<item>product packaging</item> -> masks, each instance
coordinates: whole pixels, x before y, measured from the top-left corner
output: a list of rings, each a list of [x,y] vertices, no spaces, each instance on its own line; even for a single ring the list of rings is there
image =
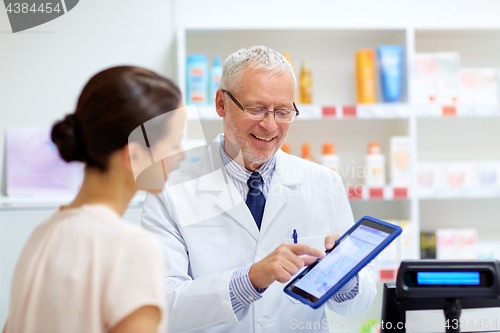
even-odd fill
[[[410,100],[417,104],[423,104],[436,102],[437,90],[436,65],[436,58],[434,53],[416,53],[414,56],[411,72],[412,78],[411,93],[410,91],[411,98]]]
[[[400,254],[400,260],[410,260],[417,259],[416,257],[414,241],[414,226],[410,221],[406,220],[401,220],[397,223],[403,230],[399,237],[400,241],[399,240],[400,248],[399,250]]]
[[[391,156],[390,160],[391,172],[391,183],[393,187],[401,188],[402,187],[406,188],[410,186],[411,179],[410,166],[410,142],[409,137],[405,136],[399,136],[395,137],[391,137]]]
[[[453,229],[444,228],[442,229],[436,229],[436,250],[437,254],[436,256],[438,260],[452,260],[456,259],[458,247],[457,230]]]
[[[498,241],[478,241],[476,246],[477,252],[477,259],[480,260],[500,260],[500,242]]]
[[[203,54],[195,54],[188,56],[186,67],[186,79],[187,105],[192,104],[200,106],[207,105],[208,101],[208,65],[206,56]]]
[[[302,68],[299,81],[300,91],[300,104],[312,104],[312,88],[313,90],[312,74],[310,66],[308,59],[304,59],[302,64]]]
[[[477,102],[484,104],[489,104],[498,105],[498,83],[497,72],[496,68],[481,68],[479,71],[479,85],[478,89],[479,101]]]
[[[445,170],[445,179],[446,183],[445,187],[456,189],[474,187],[478,185],[478,181],[477,164],[474,162],[466,161],[462,162],[458,161],[456,162],[450,162],[446,163]]]
[[[477,230],[473,228],[469,228],[465,229],[457,229],[457,236],[458,248],[457,255],[456,259],[463,260],[473,260],[477,259],[477,247],[476,249],[477,241]]]
[[[282,144],[281,149],[284,152],[288,154],[290,154],[290,147],[289,143],[286,142]]]
[[[462,68],[460,71],[460,89],[459,102],[469,104],[485,104],[489,105],[498,103],[497,69],[493,68]]]
[[[421,232],[420,237],[420,241],[421,259],[436,259],[436,234],[433,232]]]
[[[211,69],[210,82],[210,88],[211,104],[215,104],[216,93],[219,87],[220,82],[222,74],[222,68],[220,56],[215,56],[213,60],[213,65]]]
[[[363,49],[356,52],[355,57],[356,64],[355,67],[356,96],[356,102],[360,104],[373,104],[376,100],[376,79],[375,56],[373,49]]]
[[[460,68],[460,86],[459,102],[467,104],[472,103],[478,103],[478,83],[479,79],[478,70],[477,68]]]
[[[403,47],[398,45],[380,45],[377,50],[379,63],[382,93],[383,101],[389,103],[401,101],[402,85],[403,61]]]
[[[436,188],[437,183],[436,176],[437,178],[436,171],[436,163],[432,162],[419,162],[417,166],[417,185],[420,189],[424,189],[431,190]]]
[[[284,53],[283,51],[283,55],[288,62],[289,62],[292,67],[292,69],[295,75],[297,75],[297,74],[294,67],[292,62],[290,53],[289,51],[285,51]],[[294,96],[294,102],[298,104],[297,97],[299,95],[295,89]]]
[[[460,74],[460,55],[456,52],[440,52],[436,54],[436,62],[437,84],[437,94],[438,102],[443,105],[454,105],[458,101]]]
[[[313,156],[311,154],[311,147],[309,143],[308,142],[304,142],[301,147],[301,158],[314,162],[315,162],[315,160]]]
[[[339,172],[340,161],[338,155],[335,154],[335,146],[332,142],[328,142],[323,144],[323,153],[321,156],[321,164],[331,169],[336,172]]]
[[[481,161],[477,163],[478,181],[479,186],[496,186],[498,182],[499,174],[499,167],[500,163],[493,161]]]
[[[385,156],[381,152],[380,144],[377,142],[371,142],[368,146],[368,153],[365,158],[365,186],[369,188],[380,188],[385,186]]]
[[[68,163],[61,158],[57,148],[51,139],[51,128],[43,127],[11,127],[6,129],[6,151],[5,155],[6,177],[6,191],[8,196],[38,196],[42,197],[53,196],[74,196],[79,190],[83,177],[84,164],[76,161]]]

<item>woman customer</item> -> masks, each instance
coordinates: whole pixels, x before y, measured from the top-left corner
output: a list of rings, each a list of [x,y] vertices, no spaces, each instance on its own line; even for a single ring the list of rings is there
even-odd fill
[[[147,169],[142,158],[150,156],[156,142],[161,145],[161,152],[169,160],[161,163],[165,178],[183,156],[180,143],[183,133],[185,114],[182,108],[180,91],[173,82],[146,69],[125,66],[107,69],[92,77],[80,95],[75,113],[56,123],[52,130],[52,138],[64,160],[85,162],[84,179],[80,190],[73,202],[61,208],[47,220],[39,225],[29,239],[16,266],[11,290],[10,313],[4,329],[5,333],[38,332],[42,333],[137,332],[164,332],[165,324],[163,281],[164,275],[161,248],[156,239],[145,231],[121,218],[134,194],[140,189],[135,180],[140,172]],[[157,131],[150,136],[156,138],[155,142],[147,142],[145,128]],[[165,180],[164,178],[156,188],[161,188]]]

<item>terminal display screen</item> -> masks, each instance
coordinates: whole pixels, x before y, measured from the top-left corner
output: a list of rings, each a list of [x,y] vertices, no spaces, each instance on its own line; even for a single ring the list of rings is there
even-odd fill
[[[455,272],[452,271],[448,272],[417,272],[417,284],[422,285],[480,285],[480,275],[479,271],[469,271]]]

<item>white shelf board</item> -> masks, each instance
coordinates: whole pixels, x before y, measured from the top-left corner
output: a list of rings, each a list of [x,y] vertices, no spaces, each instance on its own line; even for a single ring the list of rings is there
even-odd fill
[[[415,104],[411,106],[418,118],[492,118],[496,118],[500,117],[500,107],[498,104],[494,105],[480,104],[459,104],[452,106],[436,104]]]
[[[408,119],[412,113],[416,114],[418,118],[500,118],[500,105],[464,104],[458,104],[454,106],[435,104],[380,103],[372,104],[335,104],[333,103],[320,105],[316,104],[307,105],[301,104],[296,104],[300,114],[296,120],[315,119]],[[188,120],[222,120],[215,111],[215,106],[196,106],[198,116],[192,112],[188,114]]]
[[[418,192],[418,196],[420,200],[438,200],[461,199],[485,199],[500,198],[500,187],[496,186],[474,186],[476,187],[456,188],[437,188],[431,189],[419,188]]]
[[[383,200],[387,201],[398,200],[410,200],[411,196],[411,192],[410,188],[404,187],[396,187],[389,185],[379,188],[368,188],[362,185],[358,185],[353,187],[349,187],[347,190],[349,200],[364,201],[370,201]]]
[[[348,105],[336,104],[327,104],[323,105],[313,104],[308,105],[300,104],[296,104],[300,114],[295,120],[318,119],[342,119],[346,118],[353,119],[409,119],[411,109],[409,105],[404,103],[398,103],[390,104],[379,103],[375,104],[352,104]],[[196,106],[197,115],[193,112],[188,113],[188,120],[222,120],[215,111],[214,106]]]
[[[73,200],[75,196],[34,196],[18,197],[0,196],[0,211],[5,210],[9,210],[13,209],[17,210],[22,209],[51,208],[56,208],[62,205],[67,204]],[[130,202],[129,207],[142,206],[146,196],[146,192],[142,191],[138,191]]]
[[[499,28],[500,24],[496,13],[500,12],[500,3],[493,1],[482,0],[442,1],[423,0],[413,1],[380,0],[375,2],[367,0],[355,1],[342,1],[320,0],[306,4],[298,0],[277,0],[273,1],[255,0],[250,5],[246,2],[232,2],[229,6],[227,1],[221,0],[204,1],[188,0],[176,0],[175,5],[175,17],[178,25],[189,27],[237,29],[242,27],[255,26],[270,28],[275,27],[292,26],[298,29],[303,29],[312,27],[325,28],[365,27],[370,28],[390,27],[394,28],[412,26],[422,29],[430,28],[435,29],[458,29]],[[468,19],[459,19],[464,17]]]

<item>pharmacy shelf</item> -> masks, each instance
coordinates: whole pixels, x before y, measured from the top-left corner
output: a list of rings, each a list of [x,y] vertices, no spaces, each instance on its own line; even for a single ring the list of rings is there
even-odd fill
[[[434,104],[425,104],[425,105],[401,103],[387,104],[379,103],[377,104],[361,104],[345,105],[341,104],[319,105],[310,104],[312,105],[297,104],[300,114],[297,120],[314,119],[409,119],[410,115],[414,114],[419,118],[445,118],[449,117],[464,118],[496,118],[500,117],[500,105],[458,104],[453,106]],[[215,111],[214,106],[197,106],[196,108],[192,108],[188,114],[188,120],[222,120]]]
[[[74,199],[74,195],[60,195],[56,196],[44,195],[38,196],[30,196],[20,197],[0,196],[0,211],[18,210],[41,209],[53,209],[69,203]],[[139,190],[130,202],[129,207],[139,207],[143,205],[147,193]]]
[[[296,105],[300,112],[300,116],[296,120],[311,119],[327,119],[331,118],[338,119],[394,119],[404,118],[408,119],[410,115],[410,108],[408,104],[401,103],[389,104],[360,104],[344,105],[340,104],[324,105]]]
[[[454,188],[435,188],[431,189],[425,188],[419,188],[417,194],[420,200],[438,200],[461,199],[489,199],[500,198],[500,187],[496,186],[474,186],[476,187]]]
[[[340,104],[320,105],[310,104],[312,105],[296,104],[300,114],[297,118],[297,121],[315,119],[409,119],[411,107],[407,104],[400,103],[390,104],[381,104],[364,104],[344,105]],[[215,111],[214,106],[199,106],[192,108],[188,114],[188,120],[222,120]]]
[[[388,176],[390,168],[389,140],[393,136],[408,136],[410,140],[410,168],[416,172],[418,163],[428,161],[486,161],[500,158],[498,154],[500,106],[459,103],[455,105],[429,104],[416,104],[410,67],[416,53],[457,51],[461,56],[461,67],[481,67],[500,68],[500,23],[481,19],[461,21],[428,20],[428,14],[410,15],[403,20],[404,24],[382,27],[377,22],[359,21],[354,17],[349,17],[349,23],[299,20],[293,28],[282,22],[248,22],[226,21],[220,24],[208,19],[188,17],[185,5],[180,5],[177,35],[178,75],[181,88],[185,88],[185,60],[188,53],[205,53],[209,59],[218,53],[223,58],[241,47],[263,44],[279,51],[289,50],[296,73],[300,70],[300,60],[308,57],[312,67],[314,87],[313,105],[298,105],[300,115],[290,129],[287,141],[290,145],[292,154],[299,155],[302,142],[310,142],[312,155],[319,158],[322,142],[333,141],[343,170],[356,170],[364,165],[364,155],[368,141],[379,141],[386,159],[386,171]],[[378,215],[388,217],[398,209],[399,218],[409,219],[419,231],[421,214],[428,220],[430,215],[435,221],[445,221],[451,207],[437,204],[448,199],[470,200],[471,205],[479,205],[490,200],[474,200],[500,197],[497,189],[479,187],[462,189],[417,190],[418,174],[413,172],[407,196],[400,199],[390,186],[377,191],[360,187],[356,190],[349,189],[351,204],[356,207],[355,216],[379,206]],[[390,104],[356,105],[354,77],[354,52],[362,48],[374,48],[383,44],[404,45],[405,51],[402,104]],[[201,116],[203,129],[209,138],[222,130],[221,122],[214,111],[207,109],[208,117]],[[478,219],[488,219],[497,208],[492,206],[475,212]],[[359,176],[346,173],[342,177],[347,184],[356,184],[360,182]],[[419,239],[417,231],[413,240],[419,253]],[[354,121],[317,121],[328,119],[337,120],[350,119]],[[462,213],[454,219],[464,223]],[[432,228],[439,228],[444,222],[434,224]],[[375,10],[379,20],[384,14]],[[432,213],[427,209],[435,201]],[[377,91],[377,101],[381,101],[380,91]],[[457,203],[456,212],[464,208]]]
[[[388,186],[377,188],[368,188],[359,184],[358,186],[351,186],[346,189],[349,200],[359,200],[363,201],[376,200],[409,200],[411,197],[410,193],[410,189],[406,187],[398,187]]]
[[[449,117],[464,118],[495,118],[500,117],[500,105],[465,104],[458,104],[454,106],[432,104],[422,105],[417,105],[411,106],[418,118],[445,118]]]

